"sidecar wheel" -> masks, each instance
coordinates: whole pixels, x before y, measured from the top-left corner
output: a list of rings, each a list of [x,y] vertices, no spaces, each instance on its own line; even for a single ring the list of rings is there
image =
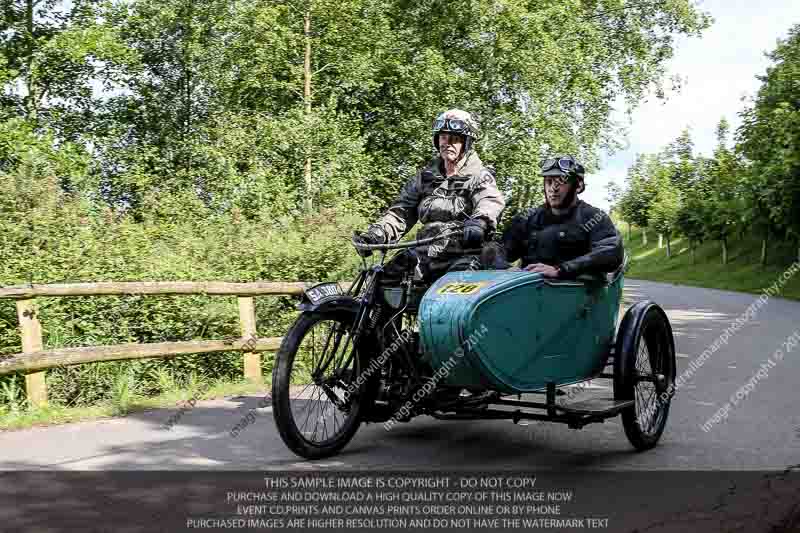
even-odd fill
[[[309,459],[321,459],[338,453],[352,438],[360,425],[363,403],[362,398],[366,384],[356,380],[361,370],[361,359],[353,345],[349,333],[356,314],[345,312],[327,313],[302,313],[285,336],[277,355],[272,378],[273,416],[281,437],[287,446],[299,456]]]
[[[634,400],[634,405],[621,412],[622,422],[627,438],[636,449],[642,451],[654,447],[658,442],[665,428],[674,387],[676,372],[676,362],[673,333],[668,319],[661,307],[651,301],[644,301],[636,304],[627,311],[620,326],[616,342],[614,368],[614,395],[616,400]]]

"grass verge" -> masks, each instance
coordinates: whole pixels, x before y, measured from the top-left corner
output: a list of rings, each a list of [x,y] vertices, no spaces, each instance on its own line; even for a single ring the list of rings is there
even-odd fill
[[[232,382],[217,381],[206,386],[199,384],[191,388],[170,390],[157,396],[149,397],[134,395],[125,398],[125,402],[111,401],[96,406],[80,407],[70,407],[51,405],[38,408],[23,408],[19,406],[0,406],[0,430],[15,430],[75,422],[103,419],[151,409],[175,407],[181,402],[192,398],[201,399],[215,399],[245,394],[251,394],[264,391],[266,385],[243,381]]]
[[[658,235],[652,229],[648,233],[648,244],[644,246],[641,229],[633,228],[629,237],[627,224],[623,223],[617,226],[624,236],[625,247],[631,258],[631,266],[626,277],[655,281],[760,294],[763,289],[773,284],[797,259],[797,248],[793,242],[777,241],[769,243],[767,264],[762,266],[760,262],[761,240],[751,235],[736,235],[729,240],[727,265],[722,264],[722,250],[720,241],[707,241],[696,246],[693,261],[686,239],[678,238],[671,242],[671,257],[667,258],[666,247],[658,248]],[[800,275],[794,275],[783,286],[779,297],[800,300]]]

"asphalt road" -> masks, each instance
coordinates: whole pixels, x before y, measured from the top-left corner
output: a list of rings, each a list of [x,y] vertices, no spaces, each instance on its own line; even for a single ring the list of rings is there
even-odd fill
[[[800,346],[796,347],[755,383],[755,388],[730,411],[727,419],[705,431],[700,427],[742,387],[793,333],[800,330],[800,303],[772,297],[761,310],[702,365],[674,398],[667,427],[658,448],[637,454],[628,443],[618,418],[575,431],[559,424],[501,421],[440,421],[424,416],[386,431],[380,423],[363,426],[341,454],[325,461],[308,462],[292,454],[282,443],[274,425],[270,407],[258,409],[256,421],[234,438],[228,433],[261,398],[257,396],[198,402],[170,431],[161,428],[176,409],[153,410],[115,419],[0,433],[0,469],[112,470],[169,469],[287,470],[410,469],[597,470],[783,470],[800,464]],[[626,280],[626,303],[648,298],[661,304],[669,315],[675,334],[679,373],[719,337],[726,327],[756,300],[754,295],[633,280]],[[590,393],[608,393],[608,381],[596,380]]]

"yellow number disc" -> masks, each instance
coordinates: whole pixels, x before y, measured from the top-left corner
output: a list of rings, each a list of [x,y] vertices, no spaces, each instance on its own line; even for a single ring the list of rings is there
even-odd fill
[[[461,295],[472,294],[480,290],[480,288],[487,284],[486,282],[478,282],[474,283],[450,283],[446,284],[437,290],[437,294],[450,294]]]

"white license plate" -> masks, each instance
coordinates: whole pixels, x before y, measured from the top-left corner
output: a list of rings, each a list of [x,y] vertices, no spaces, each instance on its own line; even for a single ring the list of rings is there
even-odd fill
[[[328,282],[319,284],[311,288],[305,290],[306,297],[308,297],[312,304],[316,304],[321,301],[327,298],[343,294],[343,291],[337,282]]]

